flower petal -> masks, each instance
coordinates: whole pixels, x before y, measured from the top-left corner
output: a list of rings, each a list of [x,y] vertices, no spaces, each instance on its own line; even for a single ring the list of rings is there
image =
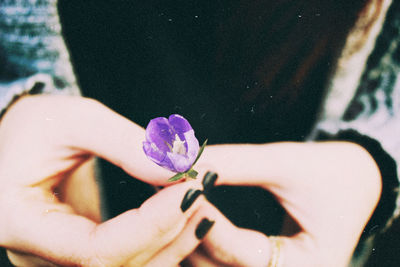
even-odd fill
[[[154,162],[159,165],[174,172],[186,172],[191,168],[198,154],[199,148],[199,144],[194,134],[194,131],[188,121],[180,115],[174,114],[167,119],[163,117],[159,117],[151,120],[146,129],[146,140],[143,144],[143,149],[147,157]],[[184,144],[184,148],[178,146],[182,146]]]
[[[152,146],[150,142],[145,141],[144,143],[143,141],[143,149],[147,157],[154,162],[160,166],[161,166],[174,172],[176,172],[174,166],[171,161],[167,156],[167,154],[158,149],[155,145]]]
[[[185,138],[184,133],[189,132],[187,131],[193,130],[190,124],[185,118],[178,114],[174,114],[169,116],[168,120],[170,124],[170,126],[177,135],[178,133],[179,138],[183,141],[185,141]],[[186,151],[188,151],[188,145],[186,141],[185,144]]]
[[[154,162],[158,164],[163,161],[166,156],[166,153],[165,153],[159,149],[154,145],[152,146],[153,143],[147,142],[149,141],[144,141],[143,144],[143,149],[147,157],[153,161]]]
[[[161,151],[165,153],[169,151],[170,151],[170,146],[169,148],[168,143],[172,148],[173,140],[175,140],[175,132],[171,128],[169,123],[167,119],[163,117],[157,117],[159,118],[152,119],[149,123],[146,129],[146,140],[151,143],[154,143]]]
[[[177,133],[184,133],[188,131],[193,130],[191,126],[187,120],[183,117],[182,116],[177,114],[174,114],[169,116],[168,120],[171,126],[175,131]]]
[[[187,154],[186,152],[189,161],[191,165],[193,164],[196,158],[199,151],[199,143],[197,139],[194,134],[194,130],[190,130],[190,131],[184,133],[185,138],[187,146]]]
[[[167,169],[173,172],[177,172],[175,168],[173,163],[171,162],[170,158],[169,158],[166,156],[163,161],[158,164],[158,165]]]
[[[187,156],[185,155],[180,154],[176,154],[169,152],[167,154],[167,158],[169,158],[173,165],[175,170],[175,172],[185,172],[190,169],[192,165]]]

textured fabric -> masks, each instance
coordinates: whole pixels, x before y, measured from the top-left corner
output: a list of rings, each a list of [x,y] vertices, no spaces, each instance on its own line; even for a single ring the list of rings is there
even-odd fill
[[[337,82],[335,87],[330,88],[331,92],[328,92],[328,99],[320,121],[318,122],[310,139],[330,139],[351,141],[362,145],[374,158],[378,165],[381,172],[383,185],[381,198],[373,216],[364,230],[363,237],[355,253],[351,266],[363,266],[369,254],[373,251],[374,241],[376,235],[389,228],[400,212],[400,200],[398,195],[400,171],[398,163],[400,159],[400,140],[397,135],[400,131],[400,41],[400,1],[393,1],[389,9],[373,50],[369,56],[359,80],[357,81],[353,96],[342,106],[347,108],[340,110],[328,109],[344,99],[339,98],[340,92],[348,88],[339,88],[346,83]],[[350,69],[346,73],[353,73]]]
[[[375,47],[369,58],[355,95],[342,116],[338,119],[327,116],[318,123],[316,127],[317,132],[322,131],[329,133],[334,136],[340,131],[348,129],[352,129],[357,131],[361,134],[366,135],[379,141],[384,150],[387,151],[396,162],[400,162],[400,140],[397,135],[400,131],[400,116],[399,112],[400,104],[400,12],[400,1],[393,1],[388,13],[382,30]],[[394,218],[398,216],[399,209],[397,208]],[[385,183],[385,176],[383,180]]]
[[[33,91],[46,93],[47,92],[75,94],[79,94],[79,92],[70,62],[68,53],[63,39],[61,33],[61,27],[57,11],[57,1],[53,0],[0,0],[0,98],[0,111],[3,111],[16,96]]]

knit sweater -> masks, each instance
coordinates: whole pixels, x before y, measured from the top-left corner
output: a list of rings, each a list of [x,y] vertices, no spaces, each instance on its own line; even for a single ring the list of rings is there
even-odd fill
[[[57,0],[0,0],[0,7],[0,109],[2,112],[15,97],[24,93],[31,92],[73,94],[79,94],[79,90],[73,72],[69,57],[61,32],[61,26],[57,10]]]

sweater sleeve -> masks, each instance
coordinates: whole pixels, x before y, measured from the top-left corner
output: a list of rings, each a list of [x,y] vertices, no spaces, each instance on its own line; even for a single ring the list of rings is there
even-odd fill
[[[400,160],[400,63],[400,2],[394,0],[388,12],[380,34],[375,43],[374,48],[365,65],[364,71],[359,80],[355,95],[351,100],[344,113],[339,117],[331,116],[326,114],[317,125],[314,134],[314,138],[318,139],[335,138],[342,140],[351,140],[364,146],[372,155],[376,159],[384,153],[387,153],[387,161],[393,160],[395,164],[393,176],[398,177],[399,171],[397,164]],[[381,173],[384,168],[385,161],[380,163]],[[394,215],[399,215],[398,204]],[[384,184],[387,178],[385,175],[383,179]],[[380,160],[376,160],[378,164]]]
[[[360,64],[363,70],[357,80],[353,96],[348,102],[340,101],[341,91],[348,88],[338,86],[331,88],[327,95],[328,96],[326,106],[322,113],[321,119],[317,124],[312,135],[311,139],[326,140],[344,140],[357,143],[365,148],[374,158],[381,172],[383,188],[380,200],[375,211],[363,233],[361,240],[373,240],[376,235],[389,228],[394,219],[398,217],[400,212],[399,185],[400,140],[399,136],[400,130],[400,1],[392,1],[391,5],[386,14],[385,19],[380,28],[380,33],[374,42],[374,47],[371,51],[365,64]],[[356,65],[342,73],[352,76],[357,72]],[[334,111],[335,103],[346,106],[342,113]],[[337,85],[346,85],[346,82],[338,82]],[[339,74],[336,79],[342,79]]]
[[[2,115],[7,108],[18,96],[29,93],[33,94],[42,93],[62,94],[79,95],[79,89],[73,71],[68,52],[62,36],[61,25],[58,13],[56,0],[0,0],[0,111]]]

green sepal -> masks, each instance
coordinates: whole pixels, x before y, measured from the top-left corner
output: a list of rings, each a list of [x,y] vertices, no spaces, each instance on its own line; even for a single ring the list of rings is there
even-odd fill
[[[185,172],[181,173],[178,173],[172,177],[167,180],[170,182],[172,182],[177,181],[184,177],[186,174]]]
[[[203,144],[200,148],[197,156],[193,164],[192,165],[192,166],[196,164],[196,163],[200,157],[204,150],[206,145],[207,145],[208,139],[206,139]]]
[[[196,178],[198,174],[198,172],[196,170],[192,169],[190,169],[187,173],[188,176],[193,179],[197,179]]]

